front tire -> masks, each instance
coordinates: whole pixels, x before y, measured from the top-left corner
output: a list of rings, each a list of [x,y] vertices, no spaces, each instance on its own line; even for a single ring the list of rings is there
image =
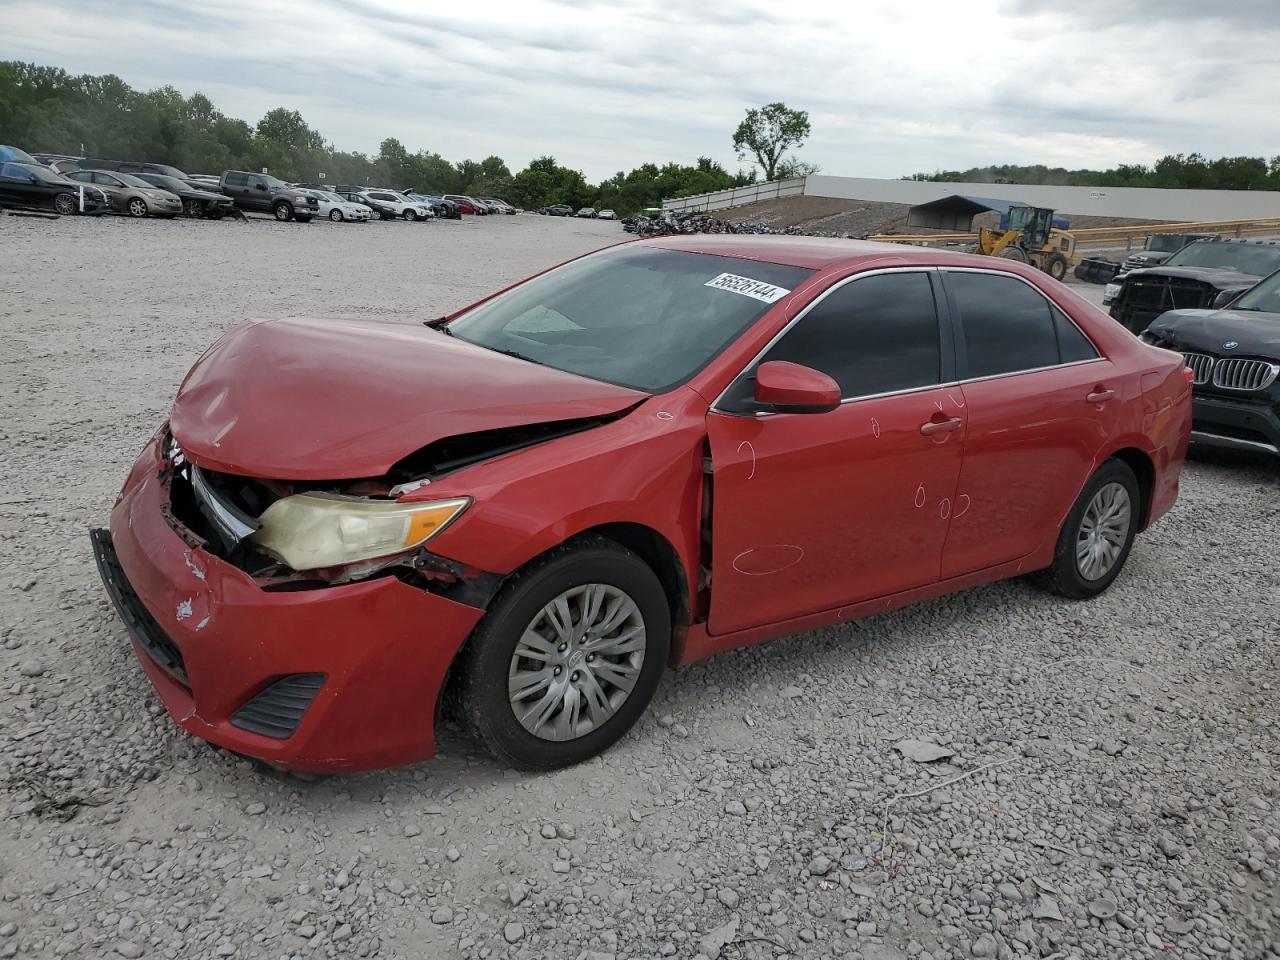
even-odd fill
[[[416,211],[407,208],[402,215],[404,220],[408,222],[416,221],[418,218]]]
[[[274,205],[273,212],[276,220],[280,222],[290,222],[294,217],[294,213],[291,205],[285,202],[281,202]]]
[[[462,653],[458,687],[462,717],[471,732],[499,761],[523,769],[552,769],[579,763],[604,751],[624,735],[645,710],[660,681],[670,648],[671,618],[666,596],[656,575],[637,554],[604,537],[588,537],[560,546],[510,579],[494,601]]]
[[[54,206],[55,210],[59,215],[68,216],[74,215],[79,212],[79,203],[78,198],[75,194],[62,193],[55,196]]]
[[[129,200],[126,207],[127,212],[131,217],[138,218],[143,218],[148,215],[149,209],[145,200],[136,197]]]
[[[344,217],[341,211],[335,208],[329,213],[328,218],[334,222],[341,222],[344,218]]]
[[[1141,513],[1141,495],[1135,474],[1127,464],[1112,458],[1105,462],[1089,479],[1063,525],[1057,542],[1053,564],[1044,574],[1045,585],[1054,592],[1075,599],[1091,598],[1105,591],[1118,576],[1125,565],[1136,535]]]
[[[1049,255],[1046,260],[1044,270],[1054,279],[1060,281],[1064,280],[1068,267],[1068,262],[1065,256],[1056,252]]]
[[[201,202],[197,200],[188,200],[184,202],[184,214],[189,217],[195,218],[201,216],[203,207]]]

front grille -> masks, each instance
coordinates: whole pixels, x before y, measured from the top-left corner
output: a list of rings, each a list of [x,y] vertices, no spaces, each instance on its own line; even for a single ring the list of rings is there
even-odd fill
[[[180,650],[145,607],[127,579],[120,564],[109,531],[94,528],[90,533],[95,558],[102,581],[117,611],[133,636],[156,664],[184,686],[189,686],[184,660]]]
[[[1163,311],[1177,309],[1197,309],[1209,307],[1217,294],[1217,289],[1203,282],[1171,277],[1143,277],[1126,279],[1122,295],[1124,304],[1140,310]]]
[[[1188,352],[1184,354],[1185,363],[1194,373],[1193,385],[1201,385],[1209,382],[1215,361],[1214,357],[1205,354]]]
[[[233,725],[243,730],[276,739],[286,739],[294,733],[307,710],[327,677],[324,673],[288,674],[277,680],[239,709],[230,719]]]
[[[1215,386],[1223,389],[1241,391],[1257,391],[1269,387],[1280,373],[1280,364],[1259,360],[1236,358],[1225,358],[1218,361],[1213,370],[1212,378]]]

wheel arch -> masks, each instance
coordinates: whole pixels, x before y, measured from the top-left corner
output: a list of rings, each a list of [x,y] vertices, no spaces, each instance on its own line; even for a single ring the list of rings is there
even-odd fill
[[[1116,459],[1126,464],[1133,472],[1138,482],[1141,503],[1138,530],[1145,530],[1149,522],[1155,487],[1155,466],[1150,454],[1137,447],[1128,446],[1112,451],[1098,463],[1098,467],[1108,459]]]

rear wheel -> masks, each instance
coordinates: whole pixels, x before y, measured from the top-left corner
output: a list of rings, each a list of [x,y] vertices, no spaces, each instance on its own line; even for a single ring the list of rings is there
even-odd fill
[[[671,627],[669,606],[658,578],[638,555],[603,537],[592,537],[562,546],[512,578],[497,597],[461,655],[459,686],[463,718],[474,735],[501,761],[524,769],[549,769],[581,762],[607,749],[627,732],[646,708],[660,680],[669,651]]]
[[[135,218],[141,218],[147,216],[149,210],[146,201],[139,197],[134,197],[129,200],[126,208],[129,215]]]
[[[67,193],[59,194],[55,197],[54,206],[55,210],[58,214],[68,216],[76,214],[79,209],[79,201],[76,195]]]
[[[279,202],[273,206],[273,213],[277,221],[284,222],[288,222],[294,218],[293,208],[286,202]]]
[[[1136,535],[1141,509],[1140,491],[1133,470],[1122,461],[1113,459],[1101,465],[1085,486],[1067,518],[1058,538],[1053,565],[1044,574],[1046,585],[1056,593],[1081,600],[1095,596],[1107,589],[1123,569]]]

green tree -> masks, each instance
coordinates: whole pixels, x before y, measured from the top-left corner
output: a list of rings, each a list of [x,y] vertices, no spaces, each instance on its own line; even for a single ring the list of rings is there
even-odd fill
[[[761,168],[766,181],[776,179],[779,166],[787,150],[801,146],[808,137],[811,131],[808,114],[804,111],[790,109],[780,101],[757,108],[749,109],[733,135],[733,145],[740,160],[753,159]]]

